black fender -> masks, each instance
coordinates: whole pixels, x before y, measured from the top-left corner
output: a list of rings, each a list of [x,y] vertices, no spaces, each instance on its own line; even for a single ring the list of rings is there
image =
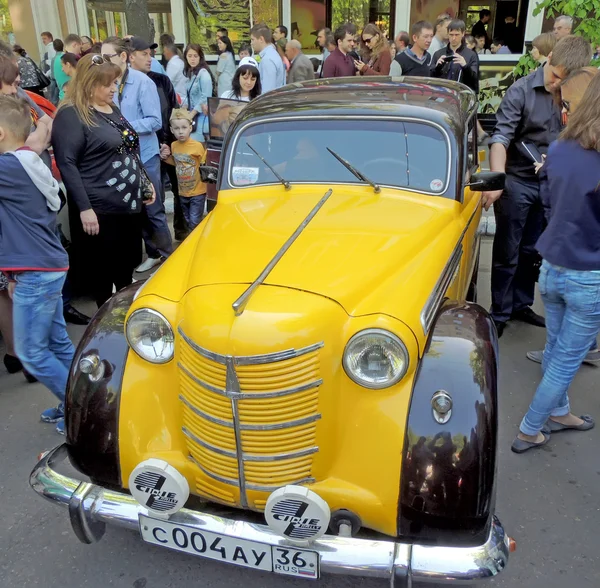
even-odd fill
[[[112,488],[121,488],[118,439],[118,418],[122,380],[129,349],[124,332],[125,316],[143,282],[137,282],[120,291],[102,306],[94,316],[76,350],[69,377],[65,401],[66,439],[71,463],[81,472],[91,478],[95,483]],[[99,381],[93,382],[88,375],[79,371],[79,361],[83,356],[96,353],[104,365],[104,375]]]
[[[423,544],[480,545],[486,542],[494,512],[497,441],[497,407],[498,341],[495,326],[491,318],[483,308],[473,303],[446,301],[438,312],[416,375],[408,417],[402,462],[398,519],[398,534],[402,539]],[[450,419],[444,424],[439,424],[434,418],[431,403],[432,395],[439,390],[444,390],[451,395],[453,404]]]

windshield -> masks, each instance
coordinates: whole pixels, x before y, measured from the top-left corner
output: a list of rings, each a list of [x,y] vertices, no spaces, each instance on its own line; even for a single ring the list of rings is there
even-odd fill
[[[304,120],[271,122],[254,125],[247,128],[237,137],[230,169],[230,184],[235,187],[278,183],[277,174],[291,184],[302,183],[361,183],[361,180],[335,158],[329,150],[338,154],[377,185],[405,188],[437,194],[444,193],[447,187],[449,158],[447,139],[439,129],[426,123],[383,120]],[[270,164],[276,174],[260,159],[256,152]]]

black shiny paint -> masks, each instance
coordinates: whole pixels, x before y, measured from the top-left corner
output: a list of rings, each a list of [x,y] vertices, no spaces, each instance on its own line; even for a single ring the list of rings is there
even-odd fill
[[[100,308],[90,323],[76,351],[67,386],[66,405],[67,444],[71,463],[80,471],[91,478],[95,482],[107,487],[121,487],[118,442],[118,418],[122,379],[129,347],[124,334],[124,321],[135,294],[143,283],[138,281],[117,293]],[[103,362],[105,369],[104,376],[97,382],[91,382],[89,376],[80,372],[78,366],[81,357],[95,352]]]
[[[402,464],[398,524],[398,534],[401,539],[425,544],[480,545],[486,541],[494,511],[497,433],[497,395],[498,345],[495,327],[487,312],[477,305],[465,302],[446,302],[439,311],[415,380],[407,425]],[[439,424],[434,420],[431,405],[432,394],[441,389],[450,393],[453,400],[452,416],[446,424]]]

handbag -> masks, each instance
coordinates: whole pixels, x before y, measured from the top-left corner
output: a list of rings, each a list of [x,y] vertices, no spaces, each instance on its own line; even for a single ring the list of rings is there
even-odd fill
[[[45,88],[50,86],[51,82],[50,78],[44,73],[42,71],[39,67],[35,62],[36,61],[30,60],[35,69],[39,84],[38,84],[41,89]]]
[[[154,188],[149,176],[146,170],[141,161],[140,157],[139,157],[136,152],[135,156],[137,160],[139,166],[140,172],[140,189],[141,197],[144,202],[151,200],[154,196]]]

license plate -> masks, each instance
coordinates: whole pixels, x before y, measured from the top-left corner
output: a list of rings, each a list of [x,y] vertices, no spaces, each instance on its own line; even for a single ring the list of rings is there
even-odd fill
[[[139,519],[142,539],[146,542],[194,555],[245,567],[286,575],[311,579],[319,579],[319,552],[291,547],[274,546],[259,542],[232,537],[181,524],[154,519],[140,514]]]

